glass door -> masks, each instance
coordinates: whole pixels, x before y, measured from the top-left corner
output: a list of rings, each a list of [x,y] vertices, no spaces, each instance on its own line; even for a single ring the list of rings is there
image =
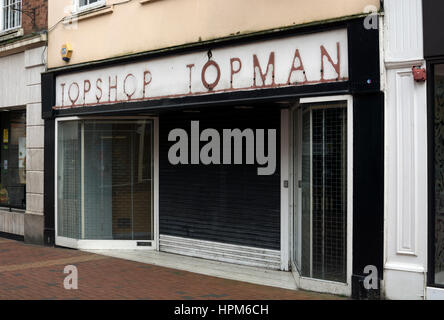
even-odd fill
[[[348,260],[350,224],[349,217],[349,205],[348,182],[350,173],[348,151],[349,142],[348,119],[349,115],[348,100],[340,100],[335,98],[324,101],[320,99],[302,100],[298,108],[293,110],[293,205],[293,261],[301,278],[326,281],[345,284],[349,282],[349,269]]]
[[[154,241],[154,186],[153,182],[154,170],[154,128],[153,121],[148,119],[120,120],[86,120],[58,121],[57,156],[57,236],[62,239],[90,240],[103,241],[109,240]],[[101,242],[94,243],[100,248]]]

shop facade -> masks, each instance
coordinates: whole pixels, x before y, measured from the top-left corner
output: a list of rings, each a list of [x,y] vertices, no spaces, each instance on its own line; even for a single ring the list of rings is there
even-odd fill
[[[365,30],[363,17],[327,24],[276,31],[122,58],[92,64],[54,69],[42,74],[43,98],[42,113],[45,123],[45,241],[50,244],[82,249],[130,249],[153,250],[278,270],[292,271],[300,288],[362,297],[368,293],[363,286],[366,265],[383,269],[383,112],[384,98],[380,87],[379,30]]]
[[[46,64],[46,58],[47,38],[45,32],[46,28],[47,8],[45,1],[3,1],[0,5],[0,127],[1,134],[0,150],[0,235],[24,240],[29,243],[43,244],[43,162],[44,154],[43,121],[41,117],[41,72],[45,72]],[[30,17],[21,13],[28,10],[34,11],[34,15]]]

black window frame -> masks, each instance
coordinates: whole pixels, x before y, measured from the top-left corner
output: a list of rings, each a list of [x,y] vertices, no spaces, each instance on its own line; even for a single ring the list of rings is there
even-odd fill
[[[428,211],[427,215],[428,219],[428,230],[427,267],[427,286],[439,288],[444,288],[444,283],[443,285],[435,283],[435,260],[436,262],[435,252],[436,248],[435,243],[435,229],[436,225],[435,220],[435,97],[435,66],[440,64],[444,65],[444,56],[439,58],[431,59],[426,62],[427,68],[427,124],[428,146]]]
[[[8,145],[8,153],[11,139],[12,138],[11,133],[11,122],[10,115],[12,112],[19,113],[24,113],[25,121],[25,127],[26,125],[26,117],[27,111],[25,107],[20,109],[14,109],[3,112],[0,116],[0,121],[2,138],[0,142],[0,158],[2,158],[2,151],[3,153],[5,143],[3,141],[3,129],[8,129],[8,136],[9,142],[5,144]],[[27,180],[23,186],[24,188],[24,193],[22,201],[23,206],[17,205],[11,205],[10,203],[6,204],[0,204],[0,209],[9,209],[10,212],[12,212],[12,209],[19,210],[26,210],[26,192]],[[0,184],[3,184],[2,178],[2,174],[0,174]],[[3,116],[7,115],[8,117],[5,122]],[[1,170],[3,170],[3,163],[0,163]],[[7,125],[3,124],[7,123]],[[9,186],[5,188],[9,188]]]

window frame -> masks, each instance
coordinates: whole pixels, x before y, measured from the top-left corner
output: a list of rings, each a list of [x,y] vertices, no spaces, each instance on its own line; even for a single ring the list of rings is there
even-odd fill
[[[0,154],[1,162],[0,168],[4,169],[4,160],[8,161],[8,173],[3,173],[0,177],[0,184],[2,188],[7,190],[8,194],[8,203],[0,203],[0,209],[6,209],[26,210],[26,187],[27,183],[26,174],[26,163],[24,168],[25,176],[25,183],[11,183],[10,179],[14,179],[14,174],[9,170],[16,169],[19,176],[19,164],[17,164],[17,168],[10,164],[14,162],[9,160],[16,156],[19,157],[19,142],[17,145],[17,155],[13,151],[13,143],[14,137],[18,138],[20,137],[26,139],[26,109],[21,108],[7,111],[2,113],[2,117],[0,117],[0,123],[2,135],[4,130],[7,130],[7,143],[3,138],[0,142],[1,150]],[[11,124],[12,122],[11,113],[22,113],[22,118],[24,122],[19,123],[25,125],[25,136],[14,136]],[[24,187],[23,197],[20,204],[17,202],[11,204],[10,191],[11,188],[20,188]],[[4,146],[8,146],[8,148],[4,148]],[[2,179],[6,177],[5,181]]]
[[[98,0],[97,2],[91,3],[87,5],[80,6],[80,0],[74,0],[75,2],[74,8],[75,6],[75,12],[78,13],[87,11],[92,10],[97,8],[102,7],[106,5],[106,0]]]
[[[436,250],[435,240],[436,236],[436,229],[435,186],[435,175],[436,171],[435,164],[435,109],[435,67],[438,65],[444,65],[444,58],[441,57],[427,62],[427,75],[429,80],[427,84],[428,136],[428,199],[428,243],[427,247],[428,253],[427,266],[427,285],[428,289],[444,290],[444,285],[436,282],[435,266],[436,258],[435,254]]]
[[[54,169],[54,191],[55,189],[54,204],[55,234],[55,243],[58,245],[75,249],[91,250],[104,249],[111,249],[157,251],[159,250],[159,118],[155,116],[74,116],[70,117],[64,117],[56,118],[54,132],[55,136]],[[153,144],[152,148],[153,164],[152,172],[153,186],[153,203],[152,207],[153,213],[154,235],[153,240],[89,240],[69,238],[58,235],[58,186],[58,151],[59,145],[58,141],[59,129],[59,123],[66,121],[81,121],[83,120],[151,120],[153,125]],[[140,246],[139,243],[148,243],[152,244],[149,246]]]
[[[17,0],[15,1],[20,3],[19,19],[21,21],[16,26],[9,28],[4,28],[4,15],[5,9],[6,3],[5,5],[5,0],[0,0],[0,34],[16,30],[22,27],[22,11],[21,11],[23,3],[23,0]]]

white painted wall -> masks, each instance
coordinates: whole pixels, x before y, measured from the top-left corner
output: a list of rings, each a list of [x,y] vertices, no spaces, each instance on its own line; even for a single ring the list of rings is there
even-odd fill
[[[25,65],[24,52],[23,52],[0,58],[0,107],[1,108],[7,107],[22,106],[26,104],[26,85]]]
[[[412,72],[412,66],[425,65],[423,49],[422,0],[385,0],[385,25],[383,34],[386,88],[385,109],[385,249],[384,278],[385,296],[389,299],[424,299],[427,267],[427,113],[426,84],[414,82]]]

